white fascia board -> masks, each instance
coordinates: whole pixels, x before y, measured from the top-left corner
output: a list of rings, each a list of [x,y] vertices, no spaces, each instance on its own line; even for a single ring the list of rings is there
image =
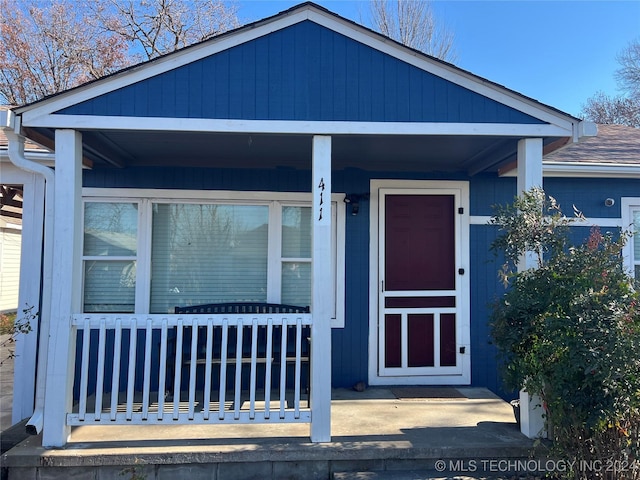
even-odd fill
[[[578,138],[577,128],[579,121],[568,115],[561,113],[500,86],[491,83],[451,65],[434,60],[391,40],[386,40],[365,28],[307,5],[301,10],[282,15],[260,24],[186,49],[131,69],[66,93],[59,94],[32,107],[27,106],[16,111],[23,116],[23,125],[34,125],[36,119],[59,110],[163,73],[260,37],[303,21],[309,20],[432,74],[491,99],[570,132],[572,137]]]
[[[597,217],[581,219],[574,217],[568,217],[574,222],[571,226],[582,227],[590,227],[597,226],[605,228],[622,228],[623,222],[620,218],[610,217]],[[485,216],[475,215],[470,217],[470,225],[490,225],[491,216]]]
[[[557,177],[590,178],[631,178],[640,179],[640,165],[596,163],[562,162],[547,162],[543,161],[543,174],[544,178]],[[501,176],[506,177],[517,177],[517,169],[514,169]]]
[[[479,135],[525,137],[566,136],[571,135],[571,131],[557,125],[543,124],[460,123],[398,122],[311,121],[266,120],[199,119],[177,118],[70,115],[49,115],[23,122],[24,126],[35,127],[60,128],[83,130],[90,130],[94,129],[107,130],[170,131],[221,133],[236,133],[241,132],[254,133],[291,134],[336,135],[365,134],[392,135]]]

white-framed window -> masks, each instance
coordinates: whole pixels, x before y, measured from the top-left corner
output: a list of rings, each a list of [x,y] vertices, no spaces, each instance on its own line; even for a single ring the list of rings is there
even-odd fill
[[[640,198],[628,197],[623,197],[621,202],[622,216],[622,229],[631,231],[631,237],[624,250],[623,255],[626,266],[628,270],[636,279],[640,279]]]
[[[118,202],[95,201],[84,203],[83,280],[83,312],[108,312],[133,313],[135,309],[135,293],[138,253],[139,203],[134,201]]]
[[[210,191],[204,192],[186,191],[99,189],[84,189],[83,312],[156,313],[173,313],[176,306],[229,302],[270,302],[304,306],[311,305],[311,242],[312,230],[311,195],[295,193]],[[344,195],[334,194],[332,200],[332,249],[334,313],[332,327],[344,327],[344,264],[345,212]]]

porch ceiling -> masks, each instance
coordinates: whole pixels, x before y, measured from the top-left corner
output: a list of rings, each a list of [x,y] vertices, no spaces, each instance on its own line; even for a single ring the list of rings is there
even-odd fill
[[[309,169],[311,164],[312,135],[251,134],[247,133],[220,134],[214,133],[140,131],[84,131],[83,136],[84,156],[93,161],[95,167],[106,164],[118,167],[137,166],[176,166],[251,168],[266,168],[285,167]],[[479,136],[351,135],[333,135],[332,152],[334,169],[357,168],[380,171],[464,171],[472,174],[483,171],[496,171],[502,166],[515,158],[518,137]],[[545,142],[556,140],[550,137]]]

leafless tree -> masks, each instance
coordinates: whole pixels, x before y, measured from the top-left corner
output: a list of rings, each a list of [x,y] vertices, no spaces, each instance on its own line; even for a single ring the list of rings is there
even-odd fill
[[[588,120],[603,124],[622,124],[634,127],[640,128],[640,38],[630,42],[628,46],[617,55],[617,60],[620,66],[615,75],[619,88],[624,92],[616,96],[609,96],[602,92],[598,92],[587,100],[586,104],[582,106],[581,116]]]
[[[619,86],[631,94],[640,98],[640,37],[629,43],[627,47],[620,52],[616,57],[620,67],[616,72],[615,76]]]
[[[615,96],[608,96],[602,92],[598,92],[593,96],[588,99],[582,110],[582,116],[591,121],[601,124],[621,124],[630,126],[640,128],[640,97],[635,96],[626,97],[621,95]]]
[[[96,20],[107,30],[123,38],[131,45],[144,52],[142,60],[148,60],[210,38],[240,25],[237,16],[237,6],[233,3],[217,0],[105,0],[93,4]]]
[[[155,57],[212,37],[238,25],[236,5],[219,0],[46,0],[0,0],[0,103],[15,105],[25,104],[108,74],[135,63]]]
[[[407,46],[449,62],[455,61],[457,56],[454,49],[454,35],[443,24],[436,20],[430,0],[369,0],[371,22],[373,29]]]
[[[12,0],[0,0],[0,102],[13,105],[24,104],[99,77],[119,69],[127,64],[126,45],[121,38],[106,34],[93,27],[86,19],[89,12],[82,3],[56,1],[44,5],[31,0],[19,4]]]

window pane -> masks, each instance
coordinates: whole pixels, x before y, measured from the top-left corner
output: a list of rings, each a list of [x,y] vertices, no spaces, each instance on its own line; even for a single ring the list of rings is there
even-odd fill
[[[135,304],[136,263],[132,261],[109,261],[105,260],[93,261],[85,261],[84,282],[84,312],[102,312],[133,313]]]
[[[287,262],[283,262],[282,267],[282,286],[281,301],[285,304],[301,306],[311,306],[311,263]]]
[[[633,213],[634,223],[634,227],[633,225],[634,233],[633,243],[634,247],[634,261],[640,261],[640,211],[636,211]],[[638,278],[637,274],[635,278]]]
[[[307,207],[297,207],[285,206],[282,210],[282,257],[289,258],[311,258],[311,208]]]
[[[173,313],[175,306],[195,305],[208,303],[249,301],[265,302],[267,297],[268,206],[201,205],[191,204],[154,204],[152,238],[152,271],[150,312],[155,313]]]
[[[119,203],[96,203],[85,203],[84,248],[84,255],[91,256],[99,255],[112,256],[135,256],[137,248],[137,204]]]

